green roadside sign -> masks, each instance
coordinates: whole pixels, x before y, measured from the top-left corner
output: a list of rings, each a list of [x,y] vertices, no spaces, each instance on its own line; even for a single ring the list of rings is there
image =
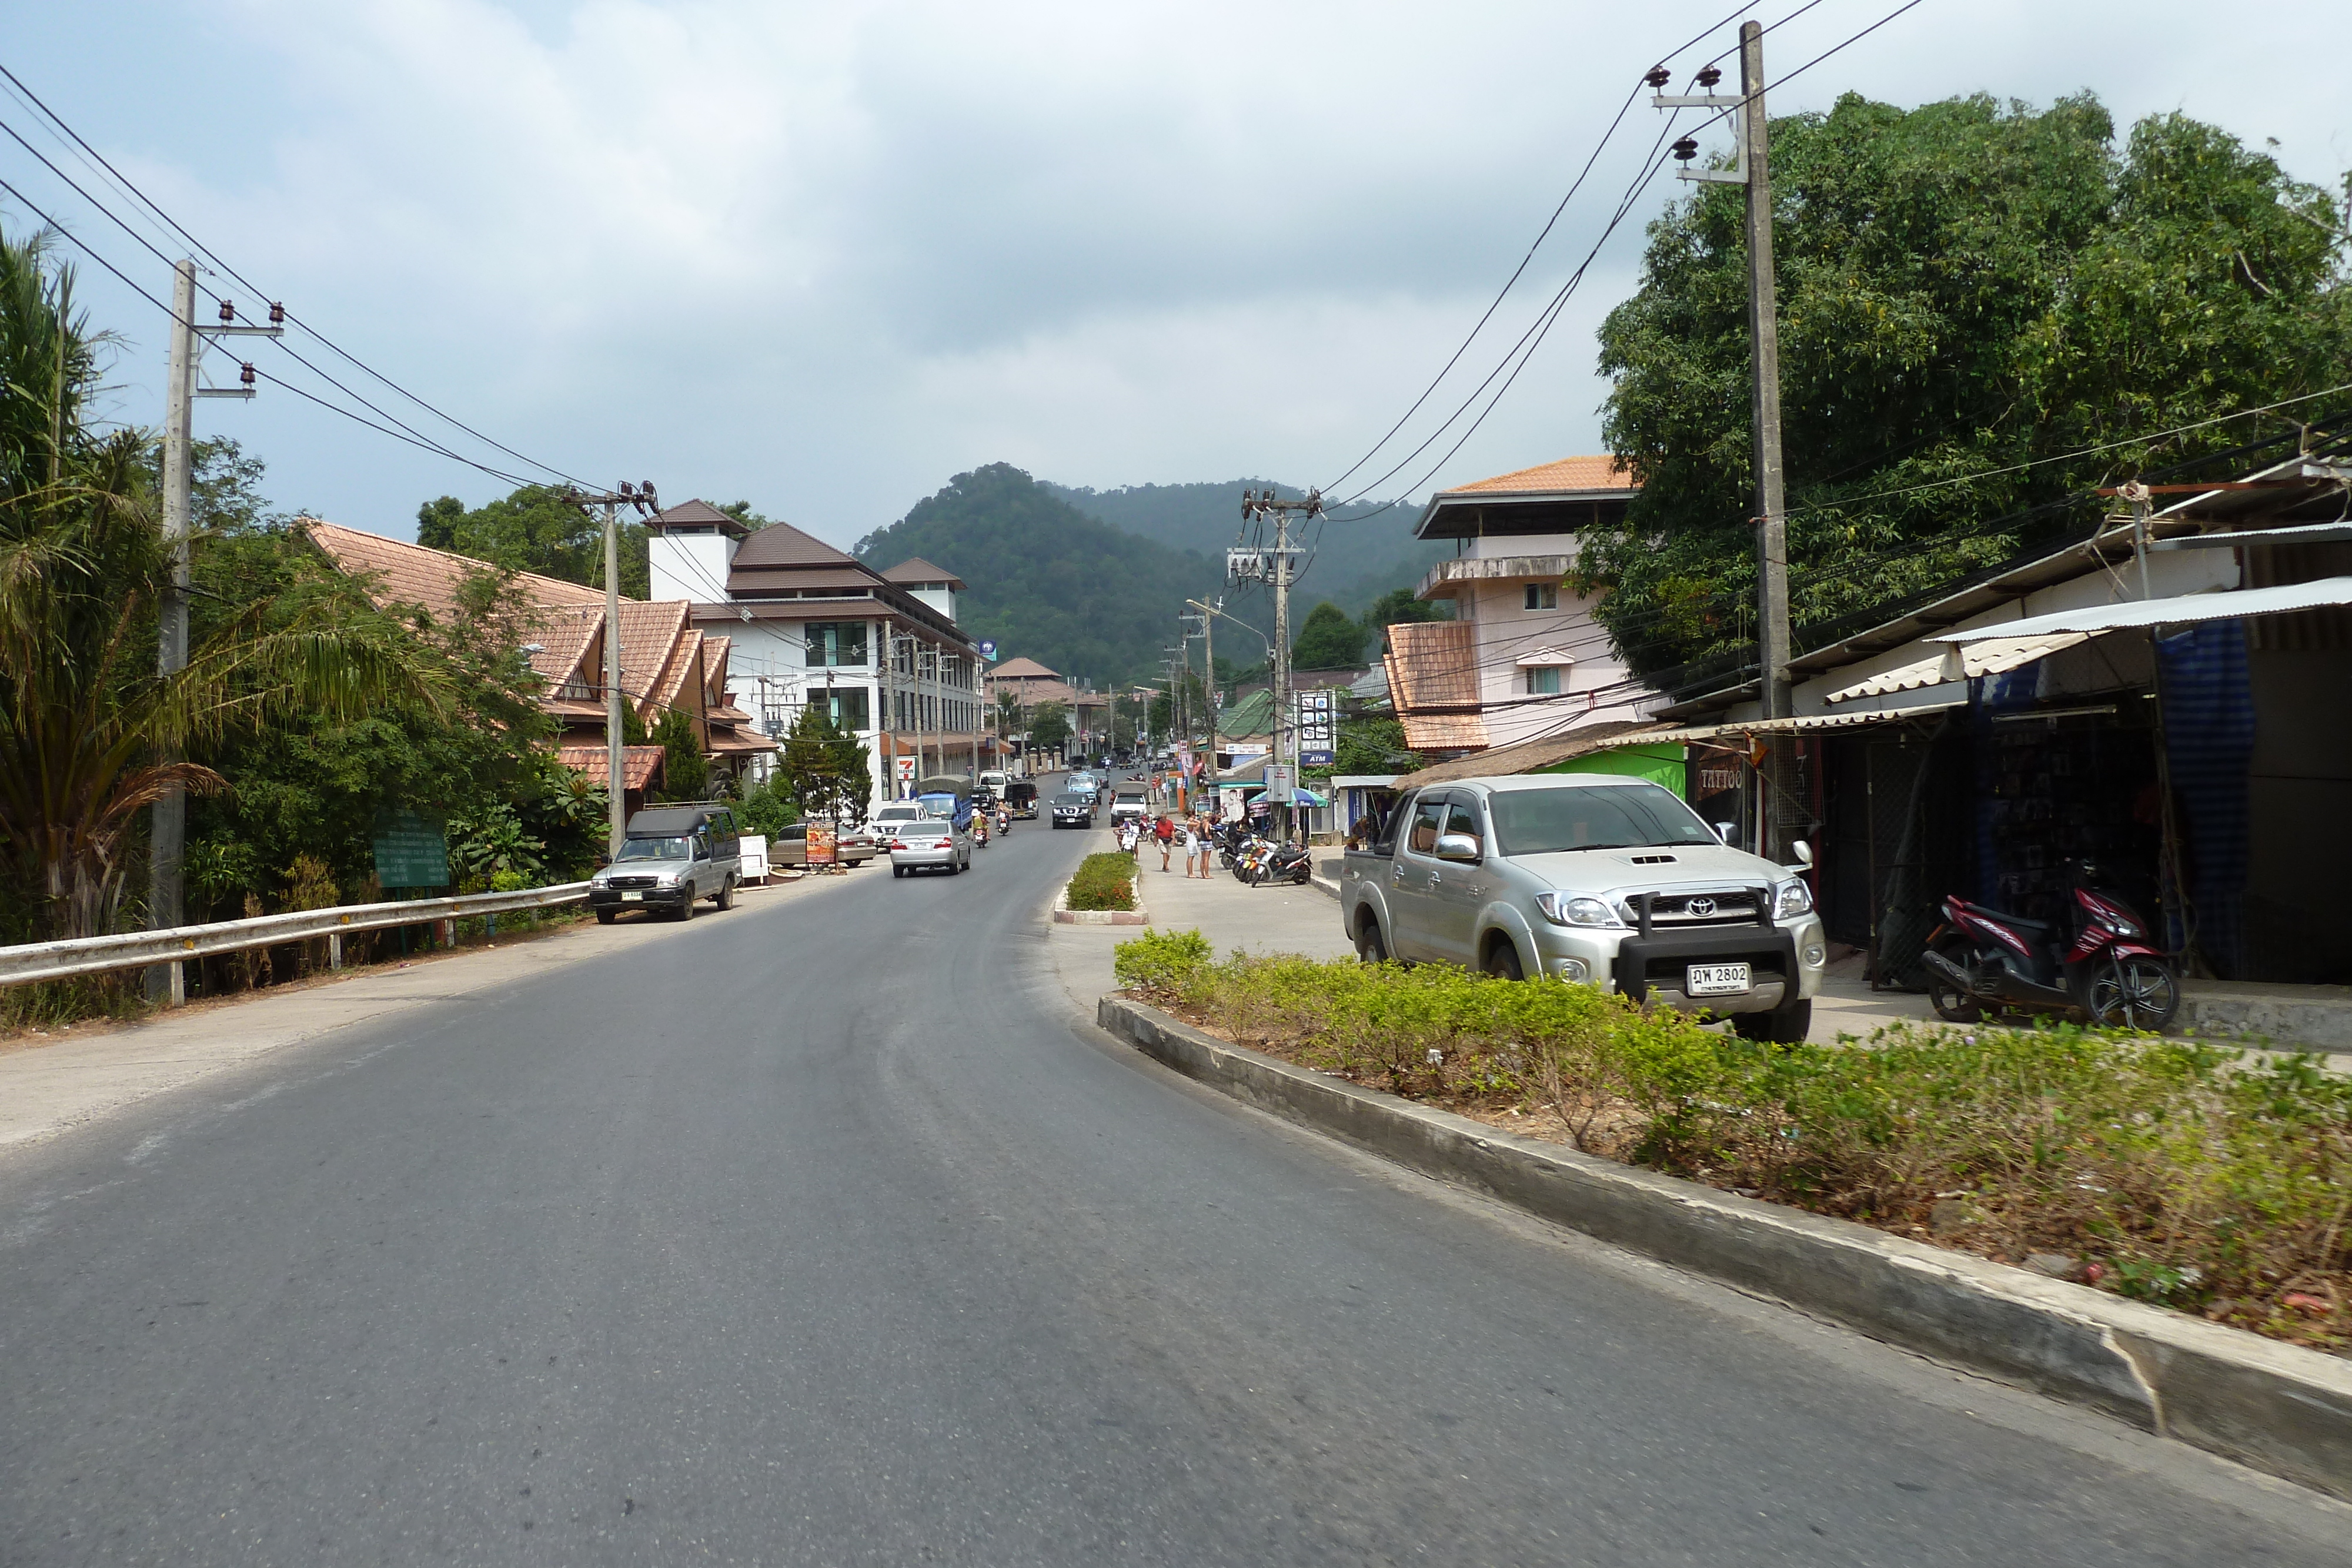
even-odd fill
[[[373,853],[379,885],[387,890],[398,888],[438,888],[451,885],[443,823],[408,810],[380,813],[374,829]]]

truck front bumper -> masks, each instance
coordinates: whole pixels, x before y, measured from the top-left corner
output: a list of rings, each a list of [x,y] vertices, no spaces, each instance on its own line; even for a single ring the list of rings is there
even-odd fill
[[[1587,981],[1630,997],[1643,998],[1684,1010],[1727,1014],[1771,1010],[1816,995],[1826,958],[1823,933],[1817,916],[1809,915],[1787,925],[1720,926],[1687,931],[1623,931],[1579,927],[1548,927],[1537,931],[1543,973],[1552,978]],[[1751,988],[1739,994],[1691,997],[1685,989],[1688,967],[1694,964],[1740,963],[1750,966]]]
[[[591,887],[586,903],[593,909],[646,907],[676,908],[688,902],[692,890],[687,883],[676,886],[623,890],[606,887]]]

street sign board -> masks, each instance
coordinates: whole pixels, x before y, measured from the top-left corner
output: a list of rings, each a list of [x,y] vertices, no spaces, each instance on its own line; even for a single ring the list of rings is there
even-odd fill
[[[1313,688],[1296,693],[1295,732],[1297,737],[1299,763],[1310,767],[1331,766],[1336,757],[1336,724],[1339,693],[1334,688]]]
[[[827,820],[812,819],[807,822],[805,846],[805,862],[809,867],[831,866],[836,863],[836,831],[835,823]]]
[[[984,661],[994,662],[998,657],[998,645],[993,640],[983,640],[979,643],[978,646],[981,656]]]
[[[373,852],[379,886],[386,889],[426,887],[436,888],[451,885],[445,832],[442,823],[408,809],[379,813],[375,828]]]

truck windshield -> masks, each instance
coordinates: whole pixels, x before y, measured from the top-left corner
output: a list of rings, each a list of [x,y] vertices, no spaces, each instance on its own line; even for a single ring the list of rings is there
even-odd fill
[[[1562,788],[1558,789],[1496,791],[1488,801],[1500,853],[1509,857],[1575,850],[1712,843],[1717,840],[1694,812],[1672,793],[1655,784]]]
[[[691,857],[691,840],[686,836],[659,838],[634,838],[625,840],[614,858],[618,861],[663,860],[686,860]]]

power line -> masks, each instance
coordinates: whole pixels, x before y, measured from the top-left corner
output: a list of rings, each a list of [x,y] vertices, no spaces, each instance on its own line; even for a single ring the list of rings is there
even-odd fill
[[[6,67],[0,64],[0,78],[5,78],[9,84],[78,149],[102,168],[117,185],[171,231],[246,287],[257,299],[270,298],[177,221],[110,163]],[[511,448],[439,409],[341,347],[292,312],[288,310],[285,318],[330,350],[428,413],[509,456],[580,486],[586,483],[562,469]],[[292,357],[350,397],[418,437],[412,444],[423,444],[427,451],[436,450],[452,458],[496,476],[509,477],[501,472],[461,456],[446,447],[431,444],[429,439],[357,394],[281,342],[280,346]],[[170,258],[130,228],[124,220],[34,149],[10,127],[9,134],[96,207],[168,265]],[[44,219],[53,227],[61,227],[51,220]]]
[[[1578,175],[1504,285],[1436,376],[1386,434],[1342,474],[1321,488],[1332,492],[1373,458],[1424,403],[1464,356],[1519,280],[1610,143],[1639,94],[1643,84],[1636,80]],[[1756,0],[1748,0],[1662,57],[1672,59],[1707,35],[1752,8]]]

